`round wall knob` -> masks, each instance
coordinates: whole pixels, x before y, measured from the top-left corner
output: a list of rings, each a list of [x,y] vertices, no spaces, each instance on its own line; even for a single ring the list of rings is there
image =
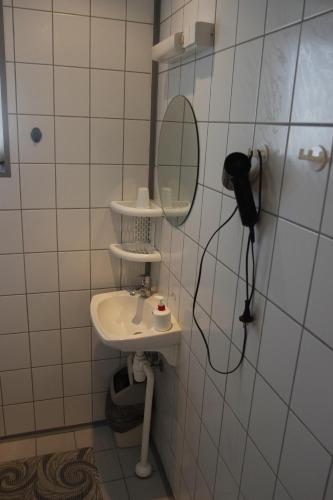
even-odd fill
[[[31,134],[31,138],[34,143],[38,143],[40,142],[42,138],[42,134],[41,130],[37,127],[36,127],[32,129]]]

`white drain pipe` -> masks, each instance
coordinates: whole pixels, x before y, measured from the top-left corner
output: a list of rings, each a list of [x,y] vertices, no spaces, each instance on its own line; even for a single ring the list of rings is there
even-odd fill
[[[141,454],[140,459],[135,468],[135,471],[138,477],[143,478],[149,477],[152,472],[152,467],[149,461],[149,443],[151,420],[152,406],[154,386],[154,374],[149,362],[145,357],[144,353],[140,352],[135,354],[133,365],[133,371],[135,380],[137,380],[137,375],[140,382],[142,380],[142,374],[147,379],[146,386],[145,403],[142,436]]]

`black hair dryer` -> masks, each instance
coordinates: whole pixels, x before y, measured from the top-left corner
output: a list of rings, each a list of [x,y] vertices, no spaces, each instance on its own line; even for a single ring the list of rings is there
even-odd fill
[[[251,228],[252,229],[258,221],[258,213],[254,201],[249,176],[251,165],[251,158],[244,154],[239,152],[235,152],[228,155],[225,160],[223,169],[222,180],[224,187],[230,190],[234,190],[240,216],[243,225]]]

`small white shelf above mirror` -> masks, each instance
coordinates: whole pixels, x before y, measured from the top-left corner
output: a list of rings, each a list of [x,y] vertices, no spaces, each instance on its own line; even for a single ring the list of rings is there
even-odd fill
[[[155,249],[150,243],[146,242],[141,242],[136,242],[117,244],[110,244],[110,250],[113,255],[124,260],[135,262],[161,262],[161,256],[160,252]]]
[[[149,208],[138,208],[136,205],[136,201],[112,201],[110,204],[111,210],[117,213],[128,216],[139,217],[149,217],[151,218],[162,217],[163,211],[161,207],[156,204],[153,200],[149,200]]]

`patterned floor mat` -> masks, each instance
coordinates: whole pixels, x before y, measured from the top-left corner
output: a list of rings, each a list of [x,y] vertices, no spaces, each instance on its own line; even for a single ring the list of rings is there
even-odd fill
[[[99,475],[96,467],[92,447],[67,452],[50,454],[32,458],[12,461],[0,464],[0,500],[102,500],[103,496],[99,484]]]

